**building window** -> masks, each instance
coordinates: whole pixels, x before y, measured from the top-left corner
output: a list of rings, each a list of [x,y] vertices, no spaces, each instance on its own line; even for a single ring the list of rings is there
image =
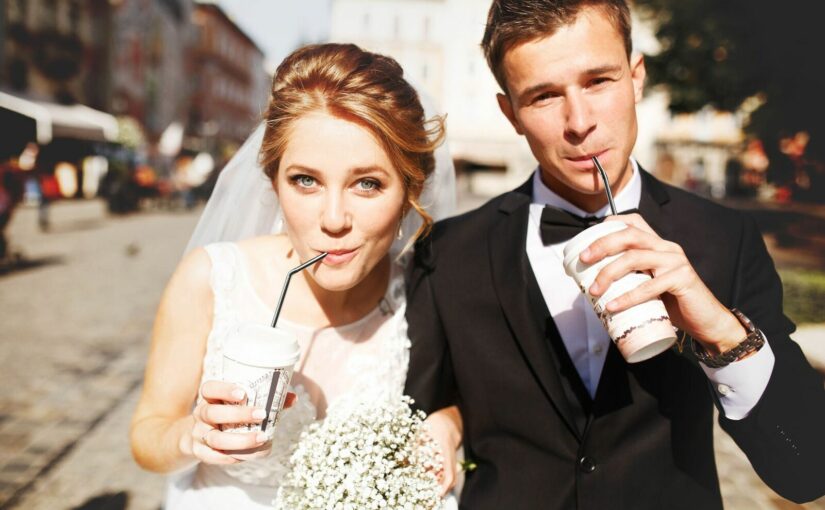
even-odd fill
[[[429,16],[425,16],[424,20],[423,29],[423,40],[428,41],[430,37],[430,33],[431,23],[430,18]]]
[[[26,0],[8,0],[8,17],[10,22],[19,22],[25,24],[26,19],[27,15],[27,5]]]
[[[422,81],[426,81],[428,76],[428,68],[427,64],[423,64],[425,65],[422,65],[421,72]]]
[[[69,10],[68,14],[69,20],[69,31],[73,33],[79,34],[81,31],[80,23],[81,21],[81,9],[79,4],[76,0],[69,3]]]
[[[42,7],[43,5],[43,10],[41,19],[42,21],[42,27],[47,30],[53,30],[57,28],[57,4],[56,0],[43,0]]]
[[[398,39],[400,35],[400,20],[398,15],[396,15],[393,19],[393,37],[394,39]]]
[[[366,31],[369,29],[370,21],[370,15],[367,11],[367,13],[364,13],[362,20],[363,30]]]

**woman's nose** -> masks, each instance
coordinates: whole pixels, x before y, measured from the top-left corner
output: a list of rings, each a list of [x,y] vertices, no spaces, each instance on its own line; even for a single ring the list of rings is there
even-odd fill
[[[342,232],[350,228],[351,224],[351,214],[347,207],[345,198],[339,194],[335,193],[329,193],[325,200],[321,226],[323,230],[333,234]]]

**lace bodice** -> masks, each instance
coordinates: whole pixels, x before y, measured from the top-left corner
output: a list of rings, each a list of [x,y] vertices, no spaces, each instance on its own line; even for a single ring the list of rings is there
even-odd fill
[[[227,484],[232,479],[243,484],[277,487],[288,468],[288,460],[303,430],[316,419],[322,419],[329,404],[339,399],[369,399],[373,401],[399,397],[402,393],[408,364],[409,342],[406,329],[403,275],[400,267],[393,267],[387,292],[380,305],[360,320],[344,326],[319,329],[304,326],[280,319],[279,326],[292,331],[298,336],[302,351],[292,381],[293,391],[299,396],[296,405],[284,411],[274,431],[272,453],[266,458],[244,462],[230,466],[200,465],[195,480],[197,485]],[[211,286],[214,296],[214,313],[211,332],[208,337],[201,382],[222,378],[222,353],[225,340],[233,327],[242,322],[268,324],[273,310],[264,304],[253,288],[243,253],[236,243],[216,243],[205,247],[212,263]]]

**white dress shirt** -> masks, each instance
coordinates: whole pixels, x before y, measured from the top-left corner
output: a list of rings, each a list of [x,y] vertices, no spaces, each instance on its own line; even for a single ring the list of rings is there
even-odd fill
[[[526,248],[530,263],[549,311],[557,327],[572,361],[591,397],[595,395],[611,340],[592,308],[572,278],[565,273],[562,263],[563,251],[567,241],[547,246],[543,245],[540,234],[540,222],[543,206],[548,205],[562,209],[577,215],[603,217],[609,213],[609,205],[591,214],[575,206],[548,188],[542,181],[538,168],[533,175],[533,196],[530,209]],[[762,349],[748,358],[717,369],[709,368],[700,364],[716,391],[727,418],[735,420],[745,418],[759,400],[766,387],[774,366],[774,356],[767,342]],[[638,207],[641,199],[642,183],[637,163],[631,158],[633,174],[630,181],[614,198],[618,212]]]

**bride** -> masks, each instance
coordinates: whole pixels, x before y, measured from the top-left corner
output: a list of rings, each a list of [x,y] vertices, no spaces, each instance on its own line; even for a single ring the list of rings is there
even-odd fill
[[[302,430],[315,420],[323,419],[330,403],[342,398],[397,398],[403,390],[408,360],[403,272],[408,248],[435,220],[450,214],[454,205],[454,177],[449,155],[434,152],[443,139],[443,118],[427,120],[417,94],[403,77],[400,66],[393,59],[364,51],[353,45],[328,44],[303,47],[286,58],[276,72],[266,119],[224,170],[190,242],[188,252],[168,284],[157,312],[142,394],[132,421],[130,437],[134,459],[146,470],[172,474],[165,509],[240,508],[271,508],[280,480],[287,473],[289,456]],[[242,389],[221,379],[221,349],[231,327],[244,322],[268,324],[287,271],[325,251],[330,255],[293,278],[277,325],[297,334],[302,351],[291,384],[296,397],[275,428],[271,452],[260,458],[239,462],[232,453],[262,446],[255,433],[222,432],[221,425],[261,422],[261,410],[246,406]],[[431,430],[445,457],[444,470],[439,474],[444,492],[450,488],[455,475],[455,451],[461,440],[461,420],[455,407],[427,417]]]

